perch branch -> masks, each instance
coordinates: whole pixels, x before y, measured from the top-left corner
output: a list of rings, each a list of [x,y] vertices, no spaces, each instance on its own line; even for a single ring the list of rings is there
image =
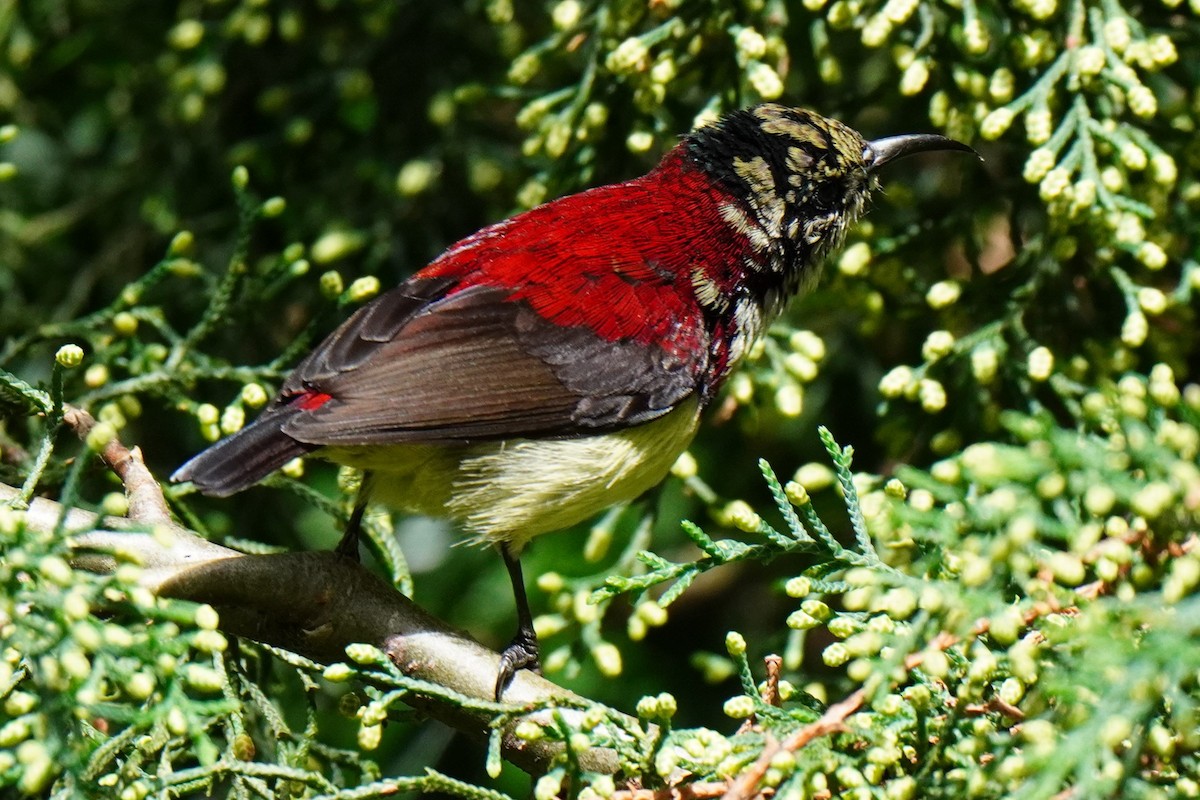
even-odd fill
[[[114,438],[100,454],[124,482],[130,502],[129,518],[104,517],[77,509],[67,510],[66,529],[76,552],[76,567],[108,574],[124,559],[142,565],[141,584],[160,596],[209,603],[219,612],[222,631],[293,651],[321,664],[345,660],[346,645],[363,642],[380,647],[406,676],[440,685],[475,700],[492,701],[499,655],[433,617],[361,565],[327,551],[263,555],[244,554],[213,543],[171,520],[159,485],[147,469],[137,448],[127,449]],[[514,709],[560,705],[555,712],[570,720],[587,701],[534,673],[519,671],[504,693],[504,703]],[[552,712],[543,708],[515,718],[506,726],[502,746],[505,758],[532,772],[544,771],[561,747],[555,743],[522,741],[511,732],[525,718],[548,724]],[[492,714],[464,709],[439,699],[412,696],[409,704],[458,730],[486,737],[493,721]],[[65,510],[58,503],[38,498],[27,507],[26,526],[32,529],[53,531]],[[585,770],[612,773],[618,769],[616,752],[596,747],[581,757]],[[83,437],[95,422],[86,412],[70,408],[64,420]],[[19,497],[19,490],[0,483],[0,504]]]

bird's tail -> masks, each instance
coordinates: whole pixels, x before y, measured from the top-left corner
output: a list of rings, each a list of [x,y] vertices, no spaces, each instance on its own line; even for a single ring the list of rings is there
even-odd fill
[[[300,442],[283,432],[282,425],[296,413],[297,409],[284,405],[267,411],[247,427],[198,454],[178,469],[170,478],[175,482],[190,481],[205,495],[224,497],[245,489],[294,458],[314,450],[317,446]]]

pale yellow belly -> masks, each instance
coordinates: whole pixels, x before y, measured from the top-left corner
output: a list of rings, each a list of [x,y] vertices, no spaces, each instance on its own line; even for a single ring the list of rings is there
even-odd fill
[[[461,526],[466,534],[481,542],[511,542],[520,546],[535,536],[571,526],[618,502],[633,499],[662,480],[678,456],[692,440],[698,423],[698,405],[693,399],[656,421],[620,431],[583,438],[530,440],[522,439],[450,447],[415,444],[382,447],[341,447],[320,451],[331,461],[374,472],[372,499],[401,510],[451,519]]]

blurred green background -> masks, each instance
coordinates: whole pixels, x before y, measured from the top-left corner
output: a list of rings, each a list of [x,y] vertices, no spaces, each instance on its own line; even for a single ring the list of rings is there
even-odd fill
[[[163,4],[111,0],[0,0],[0,369],[35,385],[49,382],[55,350],[69,342],[85,348],[84,366],[66,375],[66,398],[113,422],[162,477],[254,409],[248,383],[273,390],[306,346],[333,327],[378,284],[389,287],[477,228],[556,196],[641,174],[698,121],[766,99],[810,107],[876,136],[936,129],[978,145],[987,162],[934,154],[889,166],[883,191],[818,290],[797,302],[715,405],[692,451],[696,463],[617,518],[536,542],[524,559],[535,611],[559,631],[542,642],[554,678],[587,696],[629,711],[643,694],[671,691],[680,699],[679,726],[728,726],[720,702],[738,690],[723,648],[726,630],[742,630],[758,655],[791,647],[817,653],[831,638],[818,630],[803,640],[780,623],[793,604],[778,587],[807,563],[744,563],[705,574],[671,607],[665,625],[646,624],[622,597],[597,614],[578,602],[611,571],[626,572],[649,524],[655,552],[679,561],[698,557],[678,523],[691,518],[716,536],[735,530],[740,498],[777,523],[757,462],[765,457],[784,480],[800,469],[821,510],[846,533],[815,428],[822,423],[856,452],[856,469],[887,476],[900,464],[924,469],[978,441],[1010,438],[1003,412],[1021,411],[1068,430],[1102,424],[1084,402],[1091,393],[1111,398],[1121,376],[1164,364],[1186,382],[1196,361],[1193,316],[1196,76],[1195,47],[1199,28],[1187,7],[1165,4],[953,3],[743,0],[562,0],[553,3],[210,0]],[[418,603],[495,647],[508,641],[514,620],[506,574],[494,553],[460,545],[441,523],[396,519]],[[186,520],[214,536],[284,548],[327,548],[336,541],[348,503],[332,466],[308,463],[301,480],[338,504],[337,514],[310,501],[286,478],[227,500],[175,497]],[[416,722],[390,725],[378,758],[385,774],[411,774],[430,764],[472,782],[483,781],[483,749]],[[36,418],[14,412],[0,418],[0,480],[20,486],[44,432]],[[82,504],[112,509],[118,485],[97,463],[83,472]],[[35,488],[53,496],[77,452],[63,435]],[[332,739],[350,745],[357,722],[340,720],[334,696],[322,699]],[[1081,465],[1060,464],[1074,515],[1087,488]],[[793,681],[853,685],[812,658]],[[597,666],[614,643],[623,658],[620,678]],[[265,680],[301,692],[288,670],[263,668]],[[1168,541],[1186,531],[1191,510],[1159,532]],[[1044,541],[1070,549],[1071,522]],[[526,779],[510,772],[500,785],[519,795]],[[998,580],[997,603],[1022,594]]]

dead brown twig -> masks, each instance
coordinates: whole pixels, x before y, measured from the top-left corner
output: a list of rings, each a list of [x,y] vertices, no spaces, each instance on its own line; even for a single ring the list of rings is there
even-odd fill
[[[121,480],[129,503],[128,517],[132,520],[150,524],[171,522],[171,515],[160,485],[146,466],[139,448],[128,449],[117,437],[113,437],[100,452],[100,456]],[[81,439],[85,439],[98,423],[90,413],[82,409],[69,406],[64,411],[63,420]]]

